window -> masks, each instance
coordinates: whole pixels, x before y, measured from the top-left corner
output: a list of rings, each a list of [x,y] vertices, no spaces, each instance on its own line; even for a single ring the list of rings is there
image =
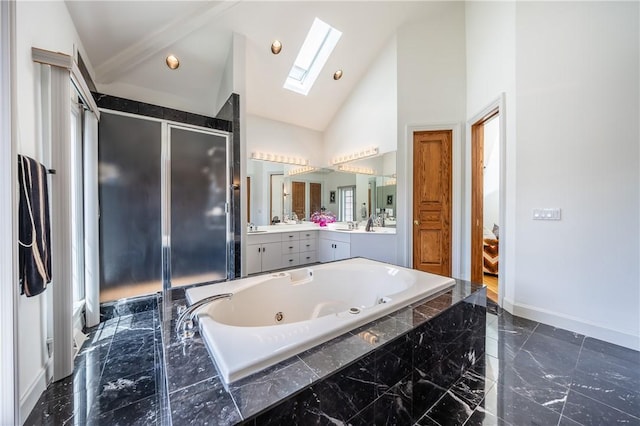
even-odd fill
[[[338,218],[339,221],[352,221],[356,220],[355,209],[356,204],[355,199],[355,186],[350,186],[346,187],[339,187],[338,190],[339,199],[338,204],[339,213]]]
[[[340,38],[342,33],[316,17],[312,25],[284,84],[284,88],[306,96],[310,90]]]

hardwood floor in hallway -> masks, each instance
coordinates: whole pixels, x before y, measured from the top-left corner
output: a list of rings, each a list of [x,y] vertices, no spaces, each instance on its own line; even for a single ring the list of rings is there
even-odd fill
[[[494,302],[498,303],[498,276],[493,275],[484,273],[483,276],[483,282],[487,287],[487,298]]]

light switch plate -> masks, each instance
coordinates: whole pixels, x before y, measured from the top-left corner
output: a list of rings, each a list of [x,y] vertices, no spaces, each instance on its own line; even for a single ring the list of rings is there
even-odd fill
[[[537,209],[533,209],[533,220],[561,220],[561,208],[539,208]]]

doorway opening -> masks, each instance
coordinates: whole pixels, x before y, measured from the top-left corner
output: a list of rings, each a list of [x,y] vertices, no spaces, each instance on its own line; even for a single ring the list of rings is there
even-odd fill
[[[485,284],[487,288],[487,297],[493,301],[499,304],[499,295],[500,221],[500,185],[501,155],[500,130],[501,122],[499,107],[495,107],[471,125],[471,195],[471,281]]]

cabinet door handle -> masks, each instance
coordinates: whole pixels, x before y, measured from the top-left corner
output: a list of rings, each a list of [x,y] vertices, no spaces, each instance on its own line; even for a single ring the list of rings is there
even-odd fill
[[[260,253],[261,252],[261,248],[259,246],[258,248],[258,252]]]
[[[266,247],[265,247],[262,249],[263,253],[266,252]]]
[[[293,238],[293,235],[289,235],[289,238]]]
[[[289,259],[289,262],[293,262],[293,259]]]
[[[311,258],[308,256],[307,255],[306,260],[309,260]]]
[[[289,246],[289,249],[293,249],[293,246]]]

